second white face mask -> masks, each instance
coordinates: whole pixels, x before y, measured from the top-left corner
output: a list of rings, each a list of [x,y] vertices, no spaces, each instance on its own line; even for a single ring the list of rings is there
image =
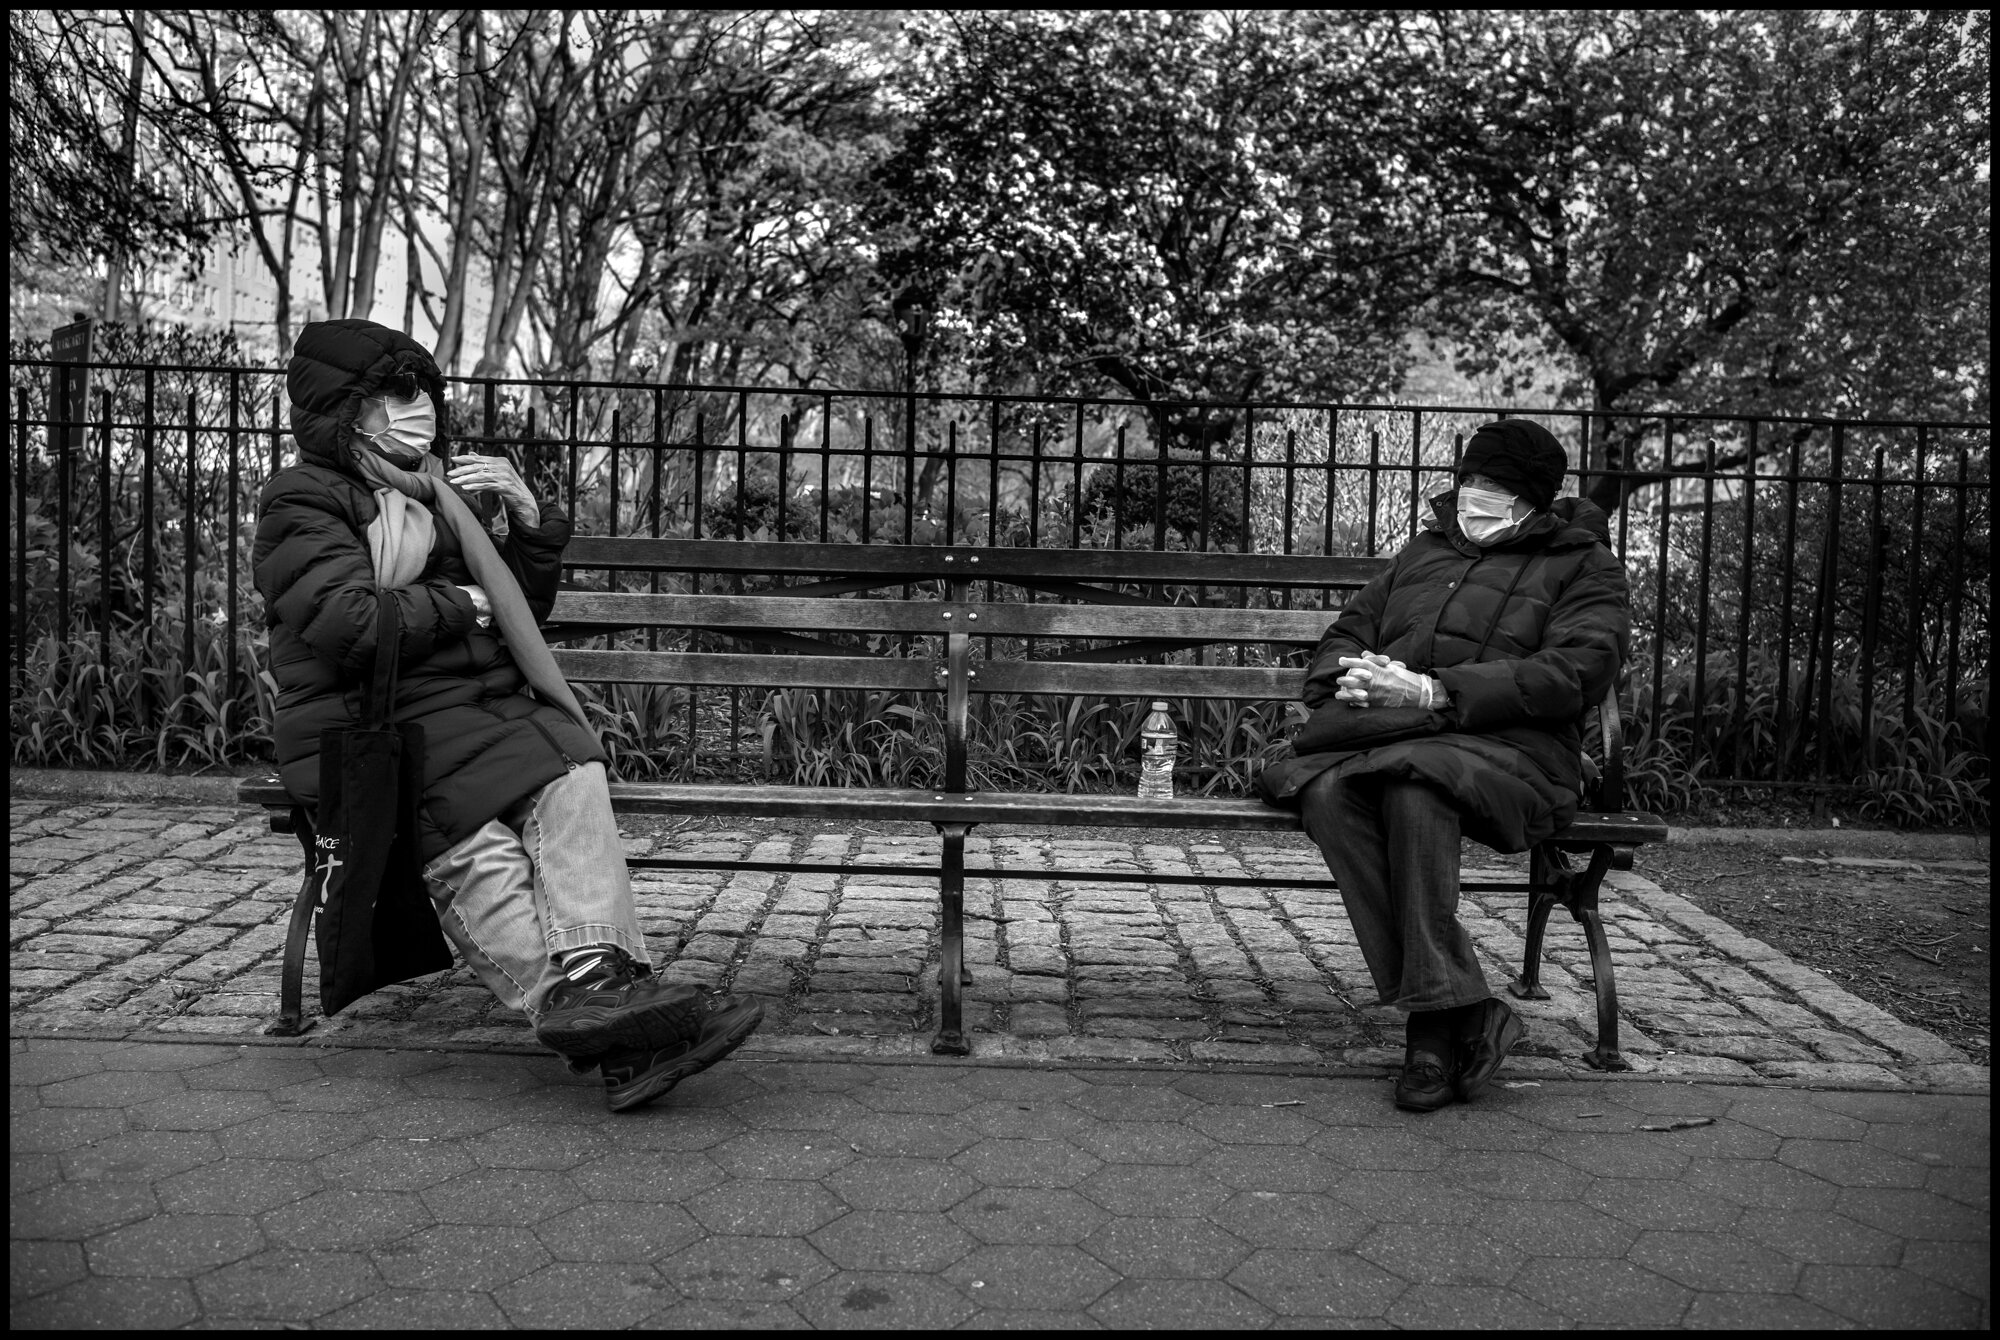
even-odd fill
[[[1499,542],[1513,533],[1532,509],[1524,502],[1504,492],[1461,485],[1457,499],[1457,512],[1460,529],[1473,543],[1483,546]]]

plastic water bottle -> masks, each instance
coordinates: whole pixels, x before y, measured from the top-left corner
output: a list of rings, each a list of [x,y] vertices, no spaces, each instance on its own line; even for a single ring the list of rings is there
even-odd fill
[[[1141,726],[1141,770],[1138,793],[1141,798],[1170,799],[1173,795],[1173,771],[1178,745],[1175,729],[1166,701],[1152,701],[1150,711]]]

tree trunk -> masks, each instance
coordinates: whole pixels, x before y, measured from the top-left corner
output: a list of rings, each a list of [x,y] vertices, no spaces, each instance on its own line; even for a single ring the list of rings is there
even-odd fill
[[[303,187],[305,158],[308,151],[303,139],[299,148],[287,203],[280,226],[281,241],[278,259],[274,267],[275,302],[274,320],[278,359],[288,359],[292,346],[290,277],[295,252],[298,202]],[[314,114],[309,111],[308,124]]]
[[[533,234],[522,251],[523,263],[512,285],[512,291],[503,296],[497,277],[493,309],[489,314],[486,337],[481,358],[474,372],[474,377],[500,377],[505,375],[508,360],[517,341],[532,290],[532,273],[525,261],[537,254],[545,243],[551,212],[545,208],[539,210]]]
[[[532,290],[535,266],[547,239],[551,216],[549,178],[553,156],[554,118],[568,91],[564,84],[550,90],[551,73],[556,60],[553,56],[538,68],[530,66],[531,85],[524,89],[526,140],[515,163],[498,144],[506,106],[498,103],[487,108],[488,124],[496,139],[495,160],[500,173],[503,208],[501,224],[493,236],[494,292],[480,358],[473,373],[477,377],[504,377],[508,359],[513,352]]]
[[[350,279],[356,249],[358,176],[360,156],[361,112],[369,58],[379,10],[366,10],[363,15],[362,28],[356,45],[350,50],[340,31],[338,14],[331,20],[339,55],[337,67],[342,73],[346,102],[341,143],[338,224],[334,261],[328,268],[328,317],[336,319],[350,315]]]
[[[458,131],[467,146],[463,177],[455,183],[449,268],[445,276],[445,311],[438,337],[438,357],[449,372],[458,372],[464,340],[467,283],[473,246],[473,230],[483,173],[487,133],[485,119],[474,101],[473,69],[485,66],[485,42],[477,14],[466,15],[460,35],[457,90]],[[492,81],[496,96],[505,97],[504,68]]]
[[[624,381],[630,377],[640,331],[640,322],[633,318],[642,307],[647,296],[642,290],[628,295],[625,305],[631,314],[620,326],[614,339],[614,352],[611,375],[613,380]],[[644,284],[651,272],[658,250],[658,239],[649,237],[642,245],[642,251],[634,282],[635,289]]]
[[[406,27],[396,70],[379,129],[377,158],[370,177],[371,189],[360,232],[350,312],[357,317],[368,317],[372,307],[380,261],[382,239],[388,220],[392,178],[395,173],[402,135],[403,114],[414,70],[429,42],[431,19],[412,15]]]
[[[129,80],[125,93],[120,150],[120,169],[128,190],[135,180],[137,169],[137,129],[145,62],[146,10],[134,11],[132,34],[132,50]],[[130,262],[127,247],[120,245],[109,259],[102,308],[107,324],[121,319],[121,304]]]

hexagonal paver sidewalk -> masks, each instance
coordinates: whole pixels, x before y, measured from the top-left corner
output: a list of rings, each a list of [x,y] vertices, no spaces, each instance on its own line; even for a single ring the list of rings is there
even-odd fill
[[[1177,1066],[739,1059],[690,1080],[653,1107],[612,1119],[593,1084],[546,1060],[478,1052],[16,1037],[10,1044],[10,1323],[17,1327],[185,1326],[618,1327],[1301,1326],[1989,1327],[1990,1099],[1974,1095],[1826,1091],[1656,1080],[1524,1082],[1424,1117],[1395,1111],[1385,1080]]]

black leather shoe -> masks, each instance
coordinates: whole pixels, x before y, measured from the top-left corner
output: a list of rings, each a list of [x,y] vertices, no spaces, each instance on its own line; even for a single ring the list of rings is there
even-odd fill
[[[1431,1052],[1412,1048],[1407,1051],[1402,1073],[1395,1087],[1394,1102],[1399,1108],[1415,1111],[1433,1111],[1454,1101],[1456,1097],[1448,1070],[1442,1058]]]
[[[609,1052],[680,1046],[694,1041],[704,1025],[706,991],[689,984],[663,984],[646,973],[624,950],[613,948],[591,971],[576,979],[562,981],[549,995],[545,1011],[535,1030],[539,1041],[572,1060],[593,1061]]]
[[[1459,1100],[1470,1101],[1486,1088],[1509,1053],[1525,1036],[1525,1026],[1513,1010],[1498,998],[1488,998],[1470,1012],[1466,1030],[1460,1034],[1452,1083]]]
[[[684,1079],[707,1068],[727,1056],[753,1032],[763,1018],[763,1004],[752,997],[708,996],[704,1001],[702,1025],[698,1038],[658,1049],[645,1048],[605,1055],[601,1067],[608,1107],[614,1112],[628,1111],[659,1098]]]

